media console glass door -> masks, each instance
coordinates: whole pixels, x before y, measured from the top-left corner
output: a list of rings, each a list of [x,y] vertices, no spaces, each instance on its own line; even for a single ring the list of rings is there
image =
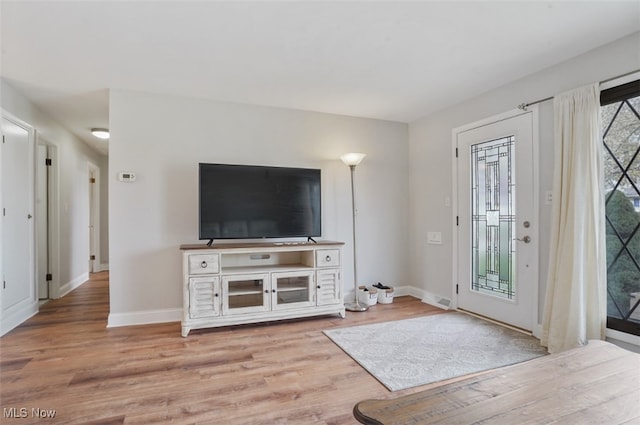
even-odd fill
[[[226,276],[222,276],[223,292],[223,315],[244,314],[252,312],[262,312],[270,310],[270,295],[271,293],[268,280],[269,276],[267,273]]]
[[[302,307],[306,307],[315,305],[315,298],[314,275],[314,271],[299,271],[295,272],[283,272],[273,273],[271,277],[272,297],[271,301],[273,310],[278,310]]]

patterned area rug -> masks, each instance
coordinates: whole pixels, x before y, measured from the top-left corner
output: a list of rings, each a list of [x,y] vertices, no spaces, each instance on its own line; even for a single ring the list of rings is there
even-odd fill
[[[396,391],[521,362],[548,354],[537,339],[514,330],[459,312],[452,312],[411,319],[327,330],[323,332],[335,343],[391,391]]]

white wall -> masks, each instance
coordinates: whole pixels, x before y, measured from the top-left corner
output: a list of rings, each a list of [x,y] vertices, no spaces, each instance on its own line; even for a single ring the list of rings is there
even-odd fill
[[[338,159],[341,154],[360,150],[368,155],[356,171],[359,209],[358,270],[362,283],[382,282],[407,285],[409,279],[408,244],[408,128],[406,124],[300,111],[113,90],[110,96],[109,206],[111,326],[179,319],[182,305],[180,244],[197,243],[197,163],[209,162],[322,168],[323,238],[347,242],[343,255],[345,290],[352,288],[351,217],[349,170]],[[117,174],[124,171],[136,172],[137,181],[133,183],[117,182]]]
[[[27,99],[2,78],[1,85],[1,105],[4,110],[34,127],[38,136],[50,143],[55,144],[58,148],[59,193],[60,210],[58,215],[59,219],[60,247],[59,252],[59,276],[55,276],[63,290],[68,290],[84,282],[88,276],[88,260],[89,246],[88,225],[89,221],[88,180],[88,163],[91,162],[101,167],[101,173],[105,182],[107,176],[106,157],[98,153],[77,138],[51,118],[40,111]],[[101,221],[108,221],[106,206],[102,204]],[[108,245],[108,235],[106,234],[100,240]]]
[[[410,150],[410,223],[411,283],[417,287],[442,297],[453,299],[452,282],[452,208],[445,206],[445,197],[452,197],[452,129],[476,121],[514,109],[519,104],[545,98],[582,85],[607,79],[640,68],[640,32],[620,40],[491,91],[460,104],[426,117],[410,124],[409,130]],[[539,105],[540,160],[539,165],[540,183],[539,187],[540,249],[540,285],[539,311],[543,306],[548,257],[550,222],[550,206],[545,205],[544,192],[552,188],[553,158],[553,113],[551,101]],[[440,231],[443,235],[443,245],[426,245],[427,231]]]

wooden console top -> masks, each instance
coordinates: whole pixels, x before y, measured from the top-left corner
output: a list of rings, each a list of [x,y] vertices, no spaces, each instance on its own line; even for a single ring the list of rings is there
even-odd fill
[[[214,249],[225,249],[240,248],[244,249],[249,248],[272,248],[291,247],[318,246],[318,247],[327,245],[344,245],[344,242],[324,240],[318,240],[316,243],[312,242],[251,242],[229,243],[213,243],[210,247],[206,243],[198,244],[185,244],[180,246],[180,250]]]

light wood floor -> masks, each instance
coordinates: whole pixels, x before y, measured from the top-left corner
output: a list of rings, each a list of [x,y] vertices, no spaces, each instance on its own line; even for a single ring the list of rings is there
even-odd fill
[[[427,386],[391,393],[321,333],[324,329],[408,318],[444,312],[410,297],[397,297],[392,304],[375,306],[365,313],[348,313],[345,320],[336,315],[302,320],[194,331],[186,338],[180,337],[180,323],[125,327],[107,329],[108,303],[108,272],[93,274],[89,281],[62,299],[52,301],[41,307],[40,313],[0,339],[0,423],[39,424],[274,424],[356,424],[351,411],[358,401],[370,398],[389,398],[424,390]],[[35,409],[55,410],[55,419],[34,418]],[[6,418],[12,415],[26,418]]]

